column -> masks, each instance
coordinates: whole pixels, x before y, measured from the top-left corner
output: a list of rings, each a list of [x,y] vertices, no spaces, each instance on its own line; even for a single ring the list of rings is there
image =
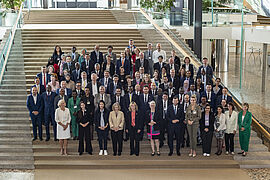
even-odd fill
[[[220,72],[228,72],[229,68],[229,40],[227,39],[219,39],[217,40],[216,41],[216,55],[217,71]]]
[[[267,50],[267,45],[265,42],[263,45],[263,57],[262,61],[263,59],[262,74],[262,92],[265,92],[266,88],[266,86],[265,83],[266,85],[267,76],[266,72],[267,68],[267,53],[268,55]]]
[[[202,44],[202,1],[200,0],[195,0],[194,3],[194,36],[194,43],[193,41],[194,52],[200,60],[202,57],[201,58]]]

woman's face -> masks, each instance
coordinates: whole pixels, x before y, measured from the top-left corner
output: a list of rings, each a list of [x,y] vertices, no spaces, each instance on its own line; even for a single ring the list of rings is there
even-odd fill
[[[247,111],[248,109],[248,107],[247,106],[243,106],[242,110],[243,108],[243,111]]]
[[[196,102],[195,98],[191,98],[190,102],[191,100],[191,104],[195,104]]]
[[[49,73],[53,73],[54,69],[51,67],[49,67]]]
[[[85,104],[83,103],[81,103],[80,107],[82,108],[80,109],[85,109]]]
[[[70,76],[66,76],[66,80],[69,81],[70,80]]]
[[[132,111],[135,111],[135,104],[131,104],[130,108],[131,108]]]
[[[63,109],[65,108],[66,104],[65,102],[64,102],[60,104],[60,108]]]
[[[210,112],[210,106],[208,106],[205,108],[205,112],[208,113]]]
[[[57,53],[58,52],[60,52],[60,47],[58,45],[56,48]]]
[[[162,72],[163,74],[166,73],[166,69],[164,68],[162,68]]]
[[[217,111],[220,115],[222,113],[222,109],[219,107],[218,107]]]
[[[104,103],[99,103],[99,105],[100,109],[104,109]]]
[[[234,108],[230,105],[229,104],[228,108],[231,112],[233,109]]]
[[[82,54],[85,55],[86,54],[86,50],[82,50]]]
[[[157,78],[158,77],[158,73],[156,72],[154,72],[154,77]]]
[[[185,75],[185,70],[183,69],[181,69],[181,74],[182,76]]]
[[[152,109],[155,109],[155,104],[153,103],[151,103],[150,106]]]
[[[117,111],[119,110],[119,106],[118,105],[114,107],[114,110]]]
[[[144,77],[145,82],[148,82],[149,81],[149,77],[147,76]]]

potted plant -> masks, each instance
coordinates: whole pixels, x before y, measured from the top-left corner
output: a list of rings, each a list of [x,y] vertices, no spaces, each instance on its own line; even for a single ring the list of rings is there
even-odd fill
[[[0,0],[2,8],[5,8],[5,10],[1,12],[2,15],[5,19],[5,26],[13,26],[15,24],[17,17],[17,13],[21,5],[24,0]]]
[[[163,18],[165,17],[166,13],[167,12],[172,8],[170,7],[174,7],[174,4],[175,0],[141,0],[140,2],[140,6],[145,9],[152,12],[152,17],[156,23],[160,26],[163,26]]]

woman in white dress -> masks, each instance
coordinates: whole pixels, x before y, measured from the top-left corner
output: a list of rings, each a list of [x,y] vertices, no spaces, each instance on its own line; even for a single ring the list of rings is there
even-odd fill
[[[63,155],[67,155],[67,146],[68,142],[67,140],[71,137],[70,134],[70,123],[71,119],[70,112],[68,108],[66,108],[66,104],[64,100],[60,100],[58,103],[59,108],[56,109],[55,116],[55,120],[57,124],[57,139],[59,139],[60,147],[60,154]]]

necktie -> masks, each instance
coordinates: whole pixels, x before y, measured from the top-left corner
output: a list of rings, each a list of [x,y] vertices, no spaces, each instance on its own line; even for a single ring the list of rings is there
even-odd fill
[[[36,85],[38,93],[40,93],[39,90],[39,85]]]
[[[151,51],[149,49],[149,58],[151,58]]]
[[[210,93],[208,91],[208,101],[210,98]]]
[[[145,95],[145,103],[147,103],[147,95],[145,93],[144,97]]]
[[[46,88],[46,74],[44,74],[44,85]]]
[[[177,107],[175,105],[175,116],[177,113]]]
[[[108,81],[106,77],[105,80],[105,87],[107,87]]]
[[[122,66],[124,66],[124,59],[122,59]]]
[[[131,104],[132,101],[132,95],[130,93],[129,98]]]

